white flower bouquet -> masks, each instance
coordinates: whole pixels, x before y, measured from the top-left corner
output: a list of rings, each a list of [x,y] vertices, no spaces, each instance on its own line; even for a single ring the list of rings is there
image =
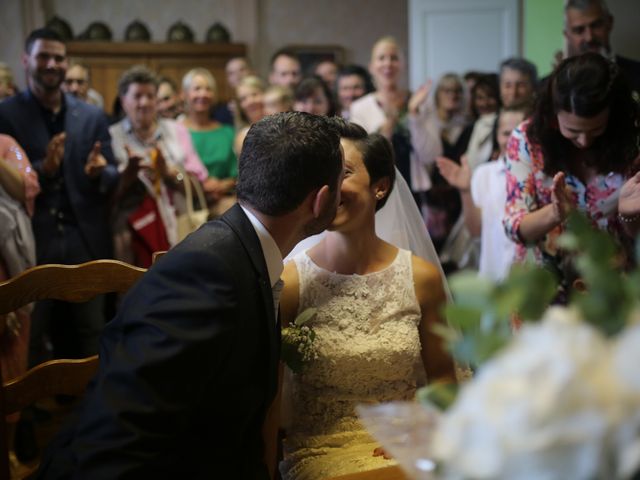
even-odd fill
[[[426,412],[419,403],[361,408],[364,423],[413,478],[543,480],[637,478],[640,466],[640,273],[621,274],[614,264],[618,261],[613,244],[605,233],[591,231],[585,218],[572,217],[568,234],[562,239],[562,246],[574,255],[575,268],[587,286],[587,292],[574,292],[568,307],[546,307],[556,289],[555,284],[545,271],[523,267],[515,269],[506,284],[495,286],[466,274],[451,281],[456,304],[448,308],[448,316],[454,328],[443,331],[456,358],[470,363],[476,370],[475,378],[461,387],[452,405],[440,413],[428,406],[428,421],[421,421]],[[407,422],[404,438],[388,426],[400,424],[398,417],[416,418],[415,422]],[[509,333],[514,310],[525,323],[516,334]],[[416,430],[429,429],[428,442],[399,441],[416,437]],[[429,400],[432,392],[423,393]]]

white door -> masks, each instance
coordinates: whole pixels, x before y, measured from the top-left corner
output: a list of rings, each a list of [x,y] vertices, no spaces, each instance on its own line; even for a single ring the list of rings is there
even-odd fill
[[[497,72],[499,64],[506,58],[520,54],[520,0],[409,0],[409,62],[410,88],[415,89],[429,77],[435,81],[443,74],[450,72],[462,74],[470,70],[489,71]]]

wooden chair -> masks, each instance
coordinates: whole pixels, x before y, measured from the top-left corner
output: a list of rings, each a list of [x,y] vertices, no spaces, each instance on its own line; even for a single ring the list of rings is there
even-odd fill
[[[141,277],[146,270],[115,260],[97,260],[78,265],[63,265],[53,264],[36,266],[0,284],[0,315],[8,313],[35,301],[48,299],[61,300],[71,302],[84,302],[98,295],[113,292],[124,293]],[[97,369],[99,356],[95,355],[87,358],[70,360],[61,359],[49,361],[36,366],[21,376],[4,381],[0,373],[0,479],[10,479],[6,416],[22,410],[38,400],[55,395],[81,395]]]

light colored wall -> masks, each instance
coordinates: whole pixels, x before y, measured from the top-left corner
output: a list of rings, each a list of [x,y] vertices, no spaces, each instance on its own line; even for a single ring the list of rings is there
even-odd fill
[[[260,0],[260,70],[267,73],[270,53],[287,44],[298,44],[309,45],[318,44],[343,45],[346,49],[346,58],[348,62],[355,62],[366,66],[369,62],[370,50],[375,40],[384,35],[393,35],[406,52],[408,43],[408,35],[407,0]]]
[[[0,61],[4,62],[9,65],[13,73],[17,83],[21,88],[24,84],[24,77],[21,59],[23,48],[24,37],[22,21],[22,7],[19,0],[2,0],[2,13],[0,16]]]
[[[266,75],[270,54],[276,49],[288,44],[312,45],[317,44],[343,45],[346,49],[347,61],[367,65],[371,45],[381,35],[392,34],[406,50],[408,42],[408,15],[407,0],[167,0],[161,2],[153,0],[2,0],[2,14],[0,18],[0,61],[6,61],[12,68],[19,85],[24,86],[21,62],[22,46],[25,35],[32,26],[25,15],[48,17],[55,13],[69,21],[76,34],[82,32],[92,21],[101,20],[108,24],[117,40],[122,39],[127,25],[137,17],[148,24],[155,41],[164,40],[170,25],[180,19],[192,27],[198,41],[202,41],[208,27],[217,20],[228,26],[234,41],[248,43],[250,55],[261,73]],[[542,74],[548,72],[554,52],[563,47],[562,30],[562,0],[523,0],[524,54],[537,64]],[[615,17],[615,22],[611,42],[616,52],[640,60],[640,30],[637,25],[639,0],[608,0],[609,6]]]
[[[367,65],[371,46],[379,36],[392,34],[406,50],[407,43],[407,0],[263,0],[134,0],[2,0],[3,14],[0,18],[0,60],[7,61],[13,69],[20,85],[24,86],[20,60],[23,40],[28,30],[23,26],[25,13],[24,2],[37,6],[47,19],[55,14],[69,22],[75,35],[83,32],[90,23],[97,20],[105,22],[111,29],[115,40],[123,40],[126,26],[135,19],[144,22],[150,30],[154,41],[164,41],[170,26],[179,19],[191,27],[198,41],[202,41],[209,26],[218,20],[230,30],[233,41],[245,43],[249,46],[249,54],[261,74],[267,74],[270,55],[276,49],[288,44],[305,45],[341,45],[345,47],[347,61]]]

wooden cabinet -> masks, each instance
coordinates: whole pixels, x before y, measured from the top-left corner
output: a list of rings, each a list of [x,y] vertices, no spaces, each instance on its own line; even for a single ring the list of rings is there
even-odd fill
[[[242,44],[165,43],[135,42],[75,42],[67,42],[67,53],[69,58],[89,66],[91,78],[91,86],[104,97],[106,111],[111,113],[113,102],[117,95],[117,84],[122,73],[133,65],[143,64],[161,75],[169,77],[175,81],[179,88],[184,74],[189,70],[195,67],[207,68],[215,77],[218,87],[219,100],[229,100],[233,93],[227,84],[224,69],[226,62],[233,57],[246,55],[246,46]]]

